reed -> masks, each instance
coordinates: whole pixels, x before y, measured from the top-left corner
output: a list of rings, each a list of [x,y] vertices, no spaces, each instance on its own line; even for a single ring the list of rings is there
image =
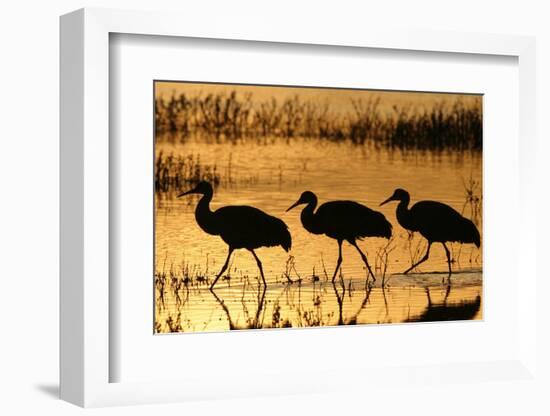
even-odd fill
[[[482,150],[482,117],[481,104],[466,104],[459,98],[438,103],[429,108],[419,109],[395,106],[389,111],[383,111],[381,98],[352,100],[349,112],[334,111],[328,102],[305,100],[297,95],[283,99],[255,100],[252,94],[238,94],[234,91],[229,93],[219,93],[190,97],[185,94],[173,95],[168,99],[159,96],[155,102],[155,128],[157,140],[184,141],[191,135],[202,135],[218,139],[238,140],[248,138],[264,141],[280,138],[290,140],[297,137],[323,139],[342,142],[346,141],[356,145],[368,145],[380,148],[394,148],[404,150]]]
[[[470,218],[475,225],[479,226],[480,224],[482,208],[482,201],[481,182],[474,179],[471,174],[467,181],[463,178],[462,178],[465,194],[465,200],[462,209],[462,213],[464,216],[467,212]]]
[[[386,279],[389,262],[390,255],[396,248],[395,236],[392,236],[387,242],[386,244],[378,248],[375,255],[375,269],[381,277],[381,287],[384,288],[390,278]]]
[[[220,170],[216,164],[207,164],[201,161],[200,154],[196,154],[192,153],[184,155],[178,155],[173,153],[165,154],[162,150],[157,153],[155,160],[155,192],[160,193],[167,194],[172,197],[174,192],[178,192],[189,189],[201,181],[208,181],[213,187],[217,187],[221,185],[225,187],[240,186],[249,186],[257,184],[260,180],[259,174],[255,172],[236,172],[232,164],[232,153],[229,153],[227,165],[224,169]],[[278,171],[266,180],[272,182],[282,184],[283,178],[283,171],[280,165]]]
[[[163,151],[159,151],[156,157],[155,164],[155,188],[156,192],[167,192],[171,190],[179,190],[187,186],[194,185],[201,181],[207,181],[216,186],[221,182],[222,175],[219,173],[216,165],[206,165],[201,163],[200,155],[191,154],[184,156],[171,154],[165,155]]]

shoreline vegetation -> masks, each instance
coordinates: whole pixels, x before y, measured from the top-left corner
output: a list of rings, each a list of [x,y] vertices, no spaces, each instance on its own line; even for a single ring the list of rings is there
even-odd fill
[[[373,97],[366,99],[350,99],[349,111],[336,111],[327,101],[304,99],[297,95],[281,99],[255,99],[252,93],[239,93],[233,91],[205,94],[173,94],[168,98],[160,96],[155,99],[155,143],[184,144],[195,137],[207,142],[245,143],[252,140],[254,144],[269,145],[276,142],[291,143],[301,140],[317,140],[329,143],[348,144],[363,152],[387,151],[405,158],[409,155],[431,154],[436,155],[447,154],[460,155],[482,153],[482,115],[481,102],[473,101],[464,102],[460,97],[437,102],[431,106],[415,109],[410,106],[385,106],[380,97]],[[230,160],[224,169],[201,162],[200,154],[175,154],[161,150],[155,154],[155,189],[157,193],[171,193],[203,180],[211,182],[214,187],[235,184]],[[245,183],[254,182],[258,178],[246,178]]]
[[[184,188],[195,185],[201,181],[209,181],[214,188],[221,187],[249,186],[261,183],[282,183],[283,177],[287,177],[287,172],[281,166],[268,177],[261,177],[256,173],[240,171],[233,166],[233,153],[229,152],[224,160],[220,160],[220,166],[216,162],[206,163],[201,158],[200,152],[190,152],[183,154],[177,153],[172,150],[157,149],[155,156],[154,183],[156,195],[169,198]],[[454,152],[450,158],[443,158],[441,154],[435,154],[431,152],[419,152],[409,157],[417,163],[441,163],[444,159],[458,165],[462,164],[466,155],[460,152]],[[473,180],[471,176],[463,179],[464,188],[473,191],[480,191],[480,183]],[[388,163],[395,159],[408,160],[409,156],[399,151],[399,155],[388,154]],[[474,202],[477,197],[469,193],[470,202]],[[480,151],[469,155],[475,158],[480,156]]]
[[[178,273],[171,265],[169,272],[164,269],[155,274],[155,333],[171,333],[217,331],[249,329],[302,328],[312,327],[403,322],[428,322],[476,319],[476,315],[481,309],[481,296],[482,284],[477,278],[481,271],[473,270],[462,272],[469,277],[468,281],[457,285],[444,283],[438,273],[430,273],[406,285],[374,284],[341,275],[336,282],[330,283],[327,276],[314,274],[306,279],[289,284],[280,278],[271,284],[270,291],[262,290],[258,279],[243,273],[236,276],[227,275],[221,288],[215,292],[208,290],[209,279],[200,267],[185,264]],[[424,293],[423,306],[416,305],[413,312],[409,304],[407,315],[399,318],[400,309],[396,304],[399,298],[404,296],[411,300],[413,292],[419,296]],[[466,297],[455,297],[448,301],[449,294],[459,291],[474,292]],[[200,314],[207,304],[212,307],[212,311]],[[191,318],[188,314],[199,313],[200,318]],[[215,329],[207,329],[212,324]],[[221,316],[215,316],[222,310]],[[370,312],[365,314],[367,308]]]
[[[203,180],[210,182],[215,188],[219,185],[222,177],[216,165],[211,166],[206,164],[201,164],[200,155],[189,154],[185,156],[179,155],[175,155],[172,153],[166,155],[161,151],[156,155],[155,162],[155,191],[158,193],[165,193],[174,192],[180,190],[184,185],[195,184]]]
[[[202,94],[191,96],[184,93],[171,95],[168,99],[162,96],[155,98],[155,132],[157,141],[166,140],[185,142],[189,136],[198,135],[225,140],[255,139],[261,141],[277,139],[309,138],[351,143],[355,145],[369,145],[376,149],[423,150],[440,151],[482,151],[482,118],[481,103],[466,103],[459,97],[438,102],[429,107],[415,109],[410,106],[392,106],[391,110],[384,107],[380,97],[364,99],[351,99],[351,111],[337,112],[328,102],[302,99],[298,95],[280,100],[274,99],[255,100],[252,93],[242,94],[233,91],[228,93]]]

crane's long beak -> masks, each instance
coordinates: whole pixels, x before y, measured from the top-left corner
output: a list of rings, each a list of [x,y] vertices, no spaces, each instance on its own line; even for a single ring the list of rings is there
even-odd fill
[[[195,193],[195,189],[190,189],[192,190],[189,190],[178,195],[177,194],[177,198],[179,198],[189,194]]]
[[[387,199],[378,206],[382,206],[389,202],[394,200],[393,197],[393,195]]]
[[[287,212],[291,210],[302,203],[301,199],[300,201],[299,199],[298,201],[288,208],[286,211]]]

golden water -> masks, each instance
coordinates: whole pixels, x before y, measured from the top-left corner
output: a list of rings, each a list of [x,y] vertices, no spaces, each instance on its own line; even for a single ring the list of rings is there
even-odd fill
[[[414,275],[399,275],[424,253],[426,244],[420,235],[410,239],[408,234],[395,220],[395,202],[378,207],[398,187],[410,191],[412,204],[418,200],[431,199],[449,204],[467,217],[471,217],[471,207],[467,205],[465,185],[471,180],[482,183],[482,161],[480,153],[440,154],[415,152],[409,155],[347,144],[305,139],[226,142],[191,138],[184,143],[172,144],[161,142],[156,147],[157,152],[200,155],[201,165],[216,165],[223,184],[216,188],[211,206],[212,210],[227,205],[252,205],[282,219],[289,227],[292,237],[292,250],[288,254],[280,247],[258,249],[257,253],[263,264],[268,286],[266,293],[258,286],[259,273],[253,257],[245,250],[235,251],[228,271],[218,283],[213,294],[208,289],[208,282],[213,280],[226,258],[227,247],[220,237],[206,234],[197,225],[193,214],[198,198],[191,196],[180,199],[157,195],[155,226],[156,271],[167,275],[164,291],[156,290],[156,332],[180,332],[287,326],[297,327],[357,323],[383,323],[421,320],[447,316],[451,319],[481,319],[482,259],[481,250],[472,245],[451,244],[454,263],[450,289],[447,282],[445,253],[441,245],[434,245],[429,260],[421,265]],[[373,287],[365,286],[366,274],[364,265],[355,249],[344,243],[341,275],[335,287],[327,279],[333,272],[337,256],[337,242],[327,237],[309,234],[300,223],[300,208],[285,212],[305,190],[316,192],[320,204],[330,200],[345,199],[357,201],[383,213],[393,226],[394,236],[388,247],[388,239],[370,238],[358,243],[376,269],[377,281]],[[174,278],[190,277],[186,284],[171,282],[170,271]],[[287,284],[287,277],[302,284]],[[387,285],[383,289],[381,284],[384,274]],[[390,253],[384,262],[384,247]],[[480,217],[477,228],[482,229]],[[481,187],[475,191],[481,196]]]

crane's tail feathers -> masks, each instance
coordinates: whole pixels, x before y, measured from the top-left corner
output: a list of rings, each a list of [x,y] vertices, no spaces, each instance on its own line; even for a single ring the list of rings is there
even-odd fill
[[[392,236],[392,224],[387,221],[386,220],[385,232],[383,236],[384,237],[388,239],[390,239]]]
[[[381,237],[385,238],[390,239],[392,235],[392,227],[391,223],[387,220],[383,214],[379,213],[376,214],[379,214],[378,219],[378,221],[373,221],[373,224],[376,224],[375,231],[374,229],[372,235],[377,237]]]
[[[474,226],[475,230],[474,243],[478,249],[479,248],[480,248],[481,243],[481,239],[479,231]]]
[[[281,241],[281,245],[286,252],[289,252],[291,248],[292,245],[291,236],[287,229],[286,231],[285,229],[286,234],[283,235]]]
[[[481,237],[479,232],[477,228],[473,222],[469,220],[468,221],[468,227],[465,228],[466,234],[463,242],[466,243],[473,243],[475,244],[477,248],[479,248],[481,244]]]
[[[282,220],[278,219],[273,230],[273,234],[275,237],[274,245],[280,245],[287,253],[291,248],[292,244],[292,240],[291,235],[286,224]]]

